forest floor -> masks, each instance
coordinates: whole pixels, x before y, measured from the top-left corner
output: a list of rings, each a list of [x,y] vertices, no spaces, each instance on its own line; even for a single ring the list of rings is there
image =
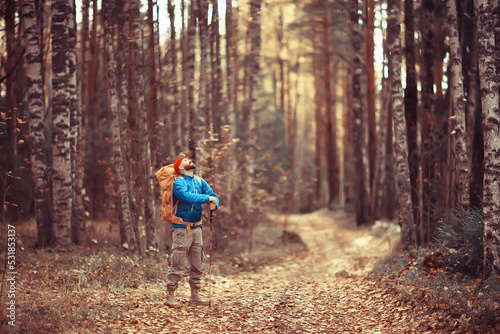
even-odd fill
[[[165,258],[158,257],[139,260],[102,251],[93,254],[79,255],[74,251],[26,251],[19,254],[17,285],[18,290],[16,327],[7,326],[4,306],[0,309],[0,331],[9,330],[20,333],[292,333],[480,333],[500,333],[500,314],[489,314],[488,322],[478,327],[471,319],[478,314],[469,312],[474,303],[479,304],[478,291],[484,288],[484,282],[472,281],[458,288],[435,273],[418,279],[420,283],[415,285],[416,271],[421,271],[417,260],[405,260],[401,254],[391,254],[397,246],[397,233],[390,224],[378,230],[371,228],[357,228],[352,217],[339,212],[319,211],[312,214],[268,217],[276,224],[260,224],[255,231],[254,251],[250,254],[223,258],[214,256],[212,267],[211,292],[206,283],[201,291],[204,297],[211,297],[211,307],[190,306],[188,302],[190,292],[186,277],[181,280],[176,296],[181,305],[180,309],[165,307]],[[386,257],[401,267],[395,276],[385,275],[386,268],[377,264]],[[456,299],[443,300],[444,292],[458,292],[465,306],[456,305]],[[493,313],[500,308],[494,297],[488,304]],[[285,218],[288,233],[284,239],[279,238]],[[1,299],[2,305],[8,305],[5,291]],[[271,248],[276,254],[269,256]]]

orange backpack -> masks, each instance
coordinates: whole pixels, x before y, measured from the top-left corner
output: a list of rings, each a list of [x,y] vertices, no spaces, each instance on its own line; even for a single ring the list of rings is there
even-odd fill
[[[182,218],[176,216],[178,201],[174,204],[173,201],[173,186],[176,179],[181,176],[175,171],[173,163],[159,169],[155,174],[160,186],[162,194],[162,199],[161,220],[166,221],[172,224],[192,225],[191,224],[184,222]],[[201,183],[200,177],[195,176],[197,180]]]

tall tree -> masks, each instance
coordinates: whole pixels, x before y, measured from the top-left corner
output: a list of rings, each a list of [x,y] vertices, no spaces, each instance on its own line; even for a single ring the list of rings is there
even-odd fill
[[[401,25],[399,20],[401,13],[400,4],[399,0],[388,0],[388,35],[389,57],[389,79],[391,82],[391,88],[394,114],[393,118],[395,139],[394,148],[397,164],[397,169],[396,180],[398,197],[398,222],[401,227],[402,241],[405,248],[412,246],[417,246],[416,239],[416,231],[413,216],[411,197],[411,190],[409,174],[408,161],[407,137],[404,110],[403,95],[403,90],[401,82],[401,69],[402,65],[401,42]]]
[[[331,44],[330,37],[330,13],[329,0],[324,0],[325,11],[324,24],[324,68],[325,74],[324,78],[325,90],[326,124],[326,140],[328,172],[329,198],[329,203],[338,202],[340,197],[339,166],[337,144],[337,126],[335,110],[335,100],[332,94],[331,82],[333,79],[331,73],[331,53],[330,48]]]
[[[188,127],[187,131],[188,137],[186,141],[188,144],[189,156],[193,159],[197,159],[197,152],[196,151],[198,143],[199,132],[194,130],[195,120],[194,87],[195,69],[195,48],[196,26],[196,17],[198,1],[196,0],[191,0],[191,3],[189,7],[189,12],[187,34],[185,49],[186,55],[184,67],[186,82],[184,88],[186,90],[186,94],[184,103],[186,104],[185,113],[187,120]]]
[[[69,85],[70,79],[69,59],[71,53],[69,40],[70,40],[68,25],[71,11],[70,0],[54,0],[52,4],[52,23],[51,27],[52,37],[52,70],[53,74],[52,83],[53,90],[52,113],[52,151],[53,171],[52,175],[53,193],[53,203],[54,235],[56,243],[66,245],[72,243],[72,236],[71,232],[72,224],[73,193],[71,159],[71,137],[70,110],[71,106]]]
[[[466,127],[465,100],[464,96],[462,68],[462,54],[459,37],[456,2],[453,0],[447,0],[447,11],[448,29],[450,38],[451,78],[451,83],[453,110],[456,118],[455,135],[455,156],[457,160],[456,166],[457,184],[457,204],[462,207],[468,208],[470,204],[470,174],[468,158],[467,136]]]
[[[483,197],[483,228],[484,262],[485,276],[496,275],[500,274],[500,221],[497,216],[500,211],[500,131],[499,127],[500,119],[498,112],[499,101],[498,78],[495,62],[495,48],[494,21],[491,2],[487,0],[474,0],[478,29],[479,75],[481,87],[481,94],[484,141],[484,174]]]
[[[405,18],[405,50],[406,72],[406,85],[404,97],[404,102],[408,140],[409,167],[413,208],[413,212],[416,224],[418,224],[419,218],[419,185],[420,163],[420,154],[417,139],[417,108],[418,104],[417,87],[417,78],[415,66],[416,62],[415,51],[415,37],[414,21],[415,21],[413,0],[404,0]]]
[[[423,197],[418,201],[422,204],[423,214],[419,223],[418,243],[421,244],[430,239],[430,228],[432,219],[435,215],[436,203],[435,179],[437,165],[436,167],[433,142],[433,134],[435,115],[433,112],[435,107],[434,84],[434,40],[433,20],[434,4],[434,0],[423,0],[420,12],[421,40],[421,69],[420,73],[421,79],[421,97],[422,107],[421,111],[422,115],[421,128],[422,158],[423,192]],[[394,112],[396,112],[395,105]]]
[[[356,178],[355,179],[356,217],[357,225],[369,223],[370,217],[370,200],[369,167],[368,155],[367,120],[366,113],[363,112],[362,107],[361,87],[362,83],[361,76],[364,71],[362,57],[362,43],[363,39],[361,35],[359,21],[360,17],[358,0],[351,0],[350,16],[351,22],[352,35],[351,39],[352,43],[351,50],[353,59],[352,61],[353,67],[352,90],[352,110],[354,126],[353,131],[354,145],[355,167]]]
[[[122,150],[122,141],[124,140],[121,135],[120,120],[120,114],[117,88],[116,85],[116,70],[117,66],[115,57],[113,27],[114,22],[112,12],[113,14],[114,4],[107,1],[103,3],[104,26],[105,32],[105,43],[106,47],[105,51],[107,60],[107,80],[109,87],[109,98],[111,114],[111,121],[113,144],[113,160],[116,173],[121,212],[121,223],[123,228],[125,240],[121,240],[125,248],[129,248],[131,252],[138,252],[136,237],[134,231],[129,190],[127,186],[127,169],[124,152]]]
[[[31,152],[30,156],[34,197],[35,213],[35,217],[37,224],[37,246],[43,248],[49,245],[52,241],[51,220],[49,208],[50,208],[50,193],[48,185],[47,172],[47,157],[45,148],[46,142],[46,133],[43,121],[45,117],[45,112],[43,96],[42,68],[41,53],[39,38],[39,32],[36,11],[35,0],[24,0],[21,7],[22,20],[26,49],[26,65],[28,97],[28,102],[30,113],[29,123]]]
[[[223,83],[221,61],[221,53],[219,25],[219,17],[218,0],[212,0],[212,21],[211,25],[212,47],[212,76],[213,80],[212,87],[212,120],[213,134],[220,134],[224,116],[221,105],[222,99],[222,89]]]
[[[158,86],[156,60],[156,35],[154,26],[153,11],[153,0],[148,0],[148,7],[147,12],[148,18],[147,22],[148,32],[148,48],[147,59],[148,89],[148,108],[149,116],[147,120],[149,122],[148,127],[152,133],[149,134],[150,138],[152,165],[156,170],[160,167],[159,162],[159,130],[158,115],[157,94]]]
[[[257,146],[257,121],[256,117],[258,105],[257,106],[258,94],[258,79],[260,72],[261,33],[261,8],[262,0],[250,0],[250,17],[249,32],[251,44],[249,59],[249,80],[247,108],[248,108],[248,121],[246,137],[246,188],[246,196],[245,200],[246,212],[246,222],[252,226],[250,219],[251,212],[253,207],[254,184],[255,172],[255,161]],[[250,242],[250,250],[252,246]]]
[[[365,33],[366,41],[365,45],[366,59],[366,75],[368,96],[367,103],[368,125],[368,149],[369,159],[370,177],[371,197],[376,196],[377,192],[375,188],[376,183],[375,178],[377,155],[377,142],[376,119],[376,108],[375,103],[376,99],[375,84],[374,55],[374,36],[375,8],[375,0],[364,0],[365,6],[366,23],[365,28]],[[373,217],[377,208],[371,207],[370,217]]]
[[[168,10],[170,21],[170,49],[171,69],[172,67],[170,90],[172,96],[173,102],[170,104],[172,128],[174,148],[175,148],[174,153],[177,154],[182,150],[181,119],[180,113],[181,109],[179,106],[180,96],[179,92],[177,64],[177,44],[175,24],[175,8],[172,0],[168,0]]]

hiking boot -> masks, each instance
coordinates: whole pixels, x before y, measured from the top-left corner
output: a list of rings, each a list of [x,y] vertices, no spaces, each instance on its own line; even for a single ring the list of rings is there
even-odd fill
[[[191,305],[192,304],[203,306],[207,306],[209,305],[209,301],[204,300],[200,297],[199,292],[201,288],[201,284],[192,284],[190,285],[191,289],[191,297],[189,301]]]
[[[175,300],[174,293],[177,288],[177,286],[173,285],[167,285],[167,298],[165,304],[167,306],[175,308],[179,308],[182,306]]]

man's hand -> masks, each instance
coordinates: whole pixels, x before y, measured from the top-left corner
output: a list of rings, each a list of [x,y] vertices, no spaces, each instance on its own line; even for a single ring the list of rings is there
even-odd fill
[[[217,201],[216,197],[212,196],[210,196],[209,201],[210,206],[210,210],[215,210],[217,205]]]

